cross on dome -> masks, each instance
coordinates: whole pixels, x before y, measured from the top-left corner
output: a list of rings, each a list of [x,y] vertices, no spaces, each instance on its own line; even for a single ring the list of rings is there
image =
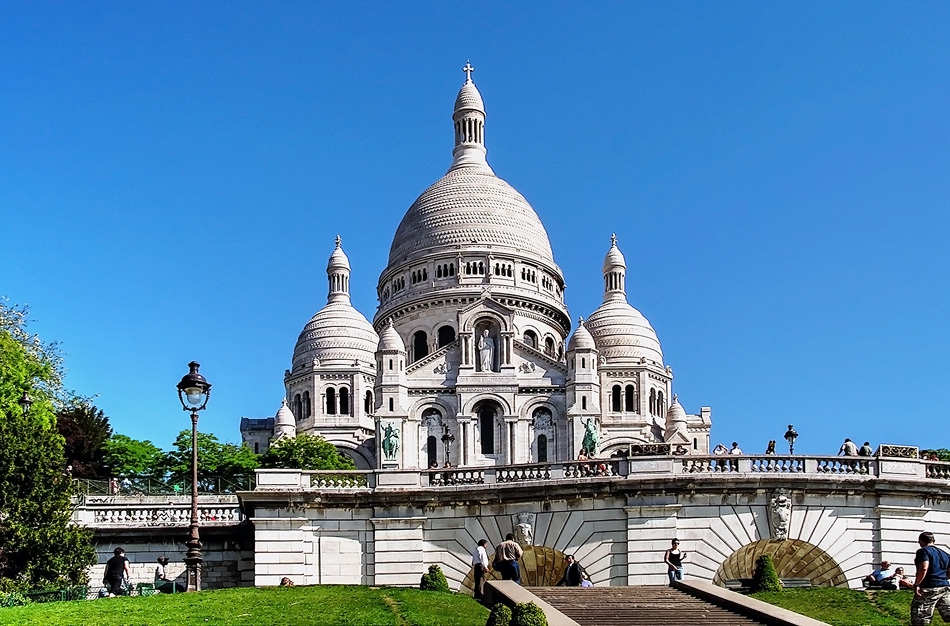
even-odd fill
[[[471,82],[471,73],[475,71],[471,65],[469,60],[466,64],[462,69],[466,74],[466,82]]]
[[[612,246],[616,246],[617,242],[617,238],[615,233],[612,233],[611,238],[611,244]]]
[[[335,238],[335,242],[336,248],[340,248],[342,240],[339,234]]]

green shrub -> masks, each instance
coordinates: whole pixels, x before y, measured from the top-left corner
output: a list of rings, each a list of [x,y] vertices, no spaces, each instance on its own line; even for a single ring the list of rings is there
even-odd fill
[[[783,589],[772,559],[770,555],[762,555],[757,559],[751,585],[751,592],[782,591]]]
[[[486,626],[510,626],[512,618],[512,611],[507,605],[500,603],[496,603],[491,610]]]
[[[11,592],[9,593],[0,593],[0,607],[4,607],[23,606],[29,604],[29,600],[21,593],[17,592]]]
[[[449,592],[449,587],[446,579],[439,566],[435,564],[429,567],[427,573],[422,576],[419,589],[428,591]]]
[[[516,605],[512,613],[512,619],[511,626],[548,626],[548,622],[542,609],[531,601],[527,603],[520,603]]]

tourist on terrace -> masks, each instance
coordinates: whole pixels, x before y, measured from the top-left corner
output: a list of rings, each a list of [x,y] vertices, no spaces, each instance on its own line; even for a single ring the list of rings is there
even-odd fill
[[[520,568],[517,560],[523,556],[523,550],[514,540],[514,534],[508,533],[504,541],[496,547],[495,553],[494,566],[495,570],[499,572],[504,580],[512,580],[520,585],[521,582]]]
[[[873,456],[873,450],[870,445],[868,441],[865,441],[858,452],[858,456],[869,457]]]
[[[713,453],[715,455],[727,455],[729,452],[729,450],[724,444],[720,443],[714,448]]]
[[[945,622],[950,622],[950,587],[948,581],[948,567],[950,567],[950,555],[936,547],[933,532],[924,532],[919,535],[920,548],[915,555],[916,574],[913,586],[914,594],[910,609],[912,626],[930,625],[935,607]]]
[[[766,455],[776,455],[776,440],[770,440],[767,445],[767,448],[765,452]]]
[[[739,447],[738,443],[734,441],[733,443],[732,441],[732,447],[729,451],[730,456],[731,455],[741,455],[744,453],[743,452]]]
[[[850,457],[858,456],[858,450],[856,445],[849,439],[851,438],[846,438],[843,443],[839,450],[838,455]]]
[[[865,576],[863,580],[868,584],[874,586],[880,586],[885,579],[891,577],[895,574],[891,569],[889,561],[883,560],[878,568],[874,569],[869,575]]]
[[[668,567],[668,575],[671,586],[674,580],[683,580],[683,568],[682,561],[686,558],[686,553],[679,550],[679,540],[675,538],[671,542],[671,548],[666,551],[664,555],[664,561]]]

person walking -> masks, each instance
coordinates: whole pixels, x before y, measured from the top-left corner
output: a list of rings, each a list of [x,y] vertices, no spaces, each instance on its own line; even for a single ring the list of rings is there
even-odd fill
[[[668,575],[671,586],[674,580],[683,580],[683,569],[682,562],[687,553],[679,551],[679,540],[675,538],[671,540],[671,548],[666,551],[664,555],[664,561],[668,567]]]
[[[124,584],[129,578],[130,573],[128,560],[125,556],[125,552],[120,546],[114,549],[114,556],[107,561],[103,581],[109,590],[109,597],[113,597],[117,595],[125,595]]]
[[[521,585],[520,567],[517,560],[522,557],[523,553],[522,547],[514,541],[514,534],[508,533],[504,541],[496,547],[495,554],[495,568],[502,576],[503,580],[511,580]]]
[[[950,555],[936,547],[933,532],[921,532],[918,542],[920,546],[915,555],[916,575],[913,585],[914,595],[910,609],[912,626],[921,626],[931,624],[935,607],[945,622],[950,622],[950,582],[948,582],[948,567],[950,567]]]
[[[563,575],[557,586],[580,586],[583,579],[582,572],[580,566],[575,560],[573,555],[567,555],[565,559],[566,567]]]
[[[477,600],[482,599],[484,595],[484,584],[489,572],[489,563],[487,549],[488,541],[485,539],[480,539],[472,556],[472,563],[474,574],[474,598]]]

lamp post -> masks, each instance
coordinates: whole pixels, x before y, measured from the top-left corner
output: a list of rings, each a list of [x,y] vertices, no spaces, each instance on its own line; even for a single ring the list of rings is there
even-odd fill
[[[188,549],[184,560],[188,570],[187,591],[201,591],[200,569],[203,559],[200,550],[202,546],[199,538],[198,517],[198,469],[197,436],[198,411],[205,409],[210,393],[211,384],[199,373],[200,364],[192,360],[189,364],[189,373],[185,375],[177,385],[180,400],[184,410],[191,412],[192,430],[192,473],[191,520],[189,530],[189,538],[186,544]]]
[[[441,438],[444,448],[444,454],[446,461],[446,463],[450,463],[450,446],[456,439],[454,435],[449,432],[448,425],[444,425],[444,433]]]
[[[787,431],[784,436],[789,445],[789,449],[790,455],[794,455],[794,444],[799,434],[794,430],[793,425],[790,424]]]
[[[29,395],[25,390],[21,398],[17,401],[22,410],[24,415],[25,416],[29,414],[33,401]]]

